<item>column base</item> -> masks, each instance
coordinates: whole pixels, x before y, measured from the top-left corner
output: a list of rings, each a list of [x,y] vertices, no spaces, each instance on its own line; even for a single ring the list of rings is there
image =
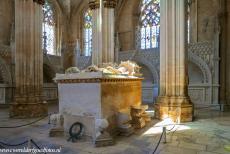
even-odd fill
[[[15,103],[10,105],[10,117],[13,118],[33,118],[40,117],[44,116],[48,114],[48,107],[47,103]]]
[[[193,121],[194,113],[194,107],[189,97],[158,97],[157,103],[155,105],[155,117],[158,119],[162,120],[166,118],[169,118],[175,122],[179,122],[177,123],[184,122],[189,122]]]

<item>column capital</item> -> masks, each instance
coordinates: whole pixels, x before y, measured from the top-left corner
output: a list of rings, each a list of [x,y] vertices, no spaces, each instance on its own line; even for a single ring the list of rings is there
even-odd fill
[[[92,10],[96,9],[100,7],[100,0],[90,0],[89,3],[89,8]]]
[[[45,0],[32,0],[35,2],[41,5],[44,5],[45,4]]]
[[[104,7],[109,8],[115,8],[117,4],[117,0],[103,0],[104,3]]]

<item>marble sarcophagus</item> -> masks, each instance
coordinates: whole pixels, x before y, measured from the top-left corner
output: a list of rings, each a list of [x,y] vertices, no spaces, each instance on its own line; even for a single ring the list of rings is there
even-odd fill
[[[119,112],[125,111],[129,112],[131,106],[141,106],[141,90],[142,78],[135,77],[131,76],[111,75],[106,75],[101,72],[83,72],[85,73],[73,74],[57,74],[55,79],[58,84],[59,100],[59,111],[64,117],[64,128],[67,132],[69,128],[74,122],[82,122],[85,127],[85,135],[95,138],[96,134],[96,119],[105,119],[109,122],[108,132],[113,133],[116,129],[117,123],[116,117]]]

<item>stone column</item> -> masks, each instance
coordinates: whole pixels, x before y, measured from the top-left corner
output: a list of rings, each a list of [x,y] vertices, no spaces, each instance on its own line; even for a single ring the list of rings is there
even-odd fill
[[[94,0],[89,2],[90,9],[92,10],[92,22],[93,22],[92,27],[93,31],[92,29],[92,64],[97,65],[97,66],[102,63],[102,9],[100,9],[100,0]]]
[[[187,55],[186,42],[187,40],[185,30],[186,26],[185,22],[186,0],[161,0],[160,3],[161,8],[160,39],[160,88],[159,86],[160,93],[156,105],[156,117],[160,119],[168,118],[168,117],[177,122],[187,122],[193,120],[193,105],[188,95],[188,80]]]
[[[10,116],[13,117],[23,118],[36,117],[42,116],[47,114],[47,106],[45,102],[43,102],[42,92],[43,84],[43,63],[42,40],[42,18],[43,14],[42,9],[42,5],[44,4],[44,0],[15,0],[15,78],[16,82],[15,101],[11,106],[10,111]]]
[[[115,25],[114,20],[115,20],[114,13],[114,9],[116,5],[116,0],[93,0],[89,3],[91,10],[92,8],[93,20],[93,32],[92,53],[92,64],[99,66],[103,63],[115,62],[114,61],[114,33],[114,29]]]
[[[115,62],[115,8],[117,3],[116,0],[102,0],[104,1],[103,18],[103,28],[102,32],[103,38],[103,54],[102,62],[104,63]]]

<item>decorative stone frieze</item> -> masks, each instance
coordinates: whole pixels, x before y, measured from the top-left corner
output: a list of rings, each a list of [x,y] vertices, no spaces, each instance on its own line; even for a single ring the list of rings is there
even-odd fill
[[[100,6],[100,1],[98,0],[93,0],[89,1],[89,6],[91,10],[98,9]]]
[[[44,5],[45,4],[45,0],[32,0],[35,2],[41,5]]]
[[[109,8],[115,8],[117,4],[117,0],[103,0],[104,2],[104,7]]]
[[[10,70],[9,65],[8,66],[4,59],[1,58],[1,55],[0,57],[0,78],[4,81],[0,81],[0,82],[4,82],[3,83],[11,85],[12,83],[12,78]]]
[[[112,83],[112,82],[116,83],[117,82],[126,82],[124,83],[130,82],[143,80],[142,78],[138,78],[134,79],[130,78],[93,78],[89,79],[65,79],[57,80],[57,83],[99,83],[104,82],[104,83],[108,82]]]

